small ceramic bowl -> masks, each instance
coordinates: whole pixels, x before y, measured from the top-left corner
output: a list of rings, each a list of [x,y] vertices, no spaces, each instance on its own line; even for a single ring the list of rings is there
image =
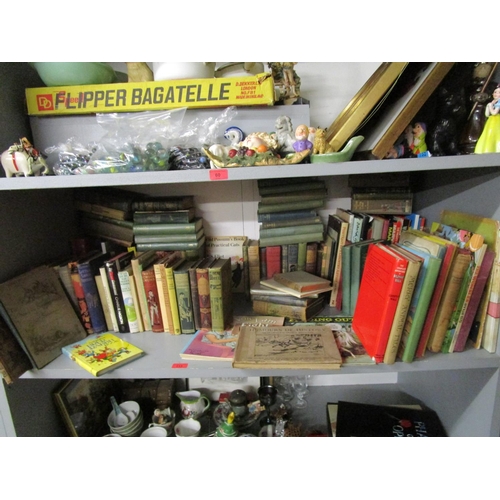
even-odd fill
[[[125,401],[119,405],[123,413],[127,414],[132,411],[135,417],[127,424],[119,427],[115,425],[115,413],[112,409],[108,416],[107,423],[112,433],[117,433],[122,434],[136,428],[143,419],[143,417],[140,406],[137,402],[133,401]]]
[[[349,140],[342,150],[338,152],[321,154],[310,154],[310,163],[331,163],[344,162],[349,161],[352,157],[357,148],[365,138],[362,136],[355,136]]]
[[[31,65],[35,68],[43,82],[48,86],[69,86],[74,85],[105,84],[116,82],[116,75],[114,70],[108,63],[92,62],[32,62]]]

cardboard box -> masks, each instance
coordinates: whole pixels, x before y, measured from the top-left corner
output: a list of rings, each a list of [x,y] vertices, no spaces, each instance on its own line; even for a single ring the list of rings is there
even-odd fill
[[[114,83],[115,84],[30,88],[26,89],[26,94],[28,114],[33,116],[66,115],[147,111],[157,111],[184,107],[191,108],[204,108],[237,106],[274,105],[274,81],[270,73],[262,73],[257,75],[248,77],[216,78],[146,82]]]

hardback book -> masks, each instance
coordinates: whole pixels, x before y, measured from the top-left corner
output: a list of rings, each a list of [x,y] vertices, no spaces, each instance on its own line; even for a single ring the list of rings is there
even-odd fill
[[[252,309],[256,314],[274,316],[280,316],[306,322],[316,315],[324,308],[325,300],[323,296],[319,296],[321,297],[309,299],[310,301],[307,305],[303,306],[299,305],[285,304],[278,303],[267,300],[262,301],[255,298],[252,299]]]
[[[143,269],[141,273],[143,285],[145,290],[147,306],[149,313],[151,325],[151,331],[157,333],[164,332],[163,318],[162,316],[160,304],[160,296],[158,292],[154,263],[153,263]]]
[[[209,269],[209,278],[210,300],[211,308],[212,330],[222,332],[231,321],[233,310],[233,299],[231,273],[231,258],[218,258]]]
[[[416,409],[403,406],[387,406],[381,405],[339,401],[337,414],[336,437],[447,437],[446,432],[436,412],[429,409]]]
[[[134,255],[134,251],[125,251],[113,257],[104,263],[104,267],[106,271],[106,275],[118,326],[118,331],[121,333],[126,333],[130,332],[125,310],[125,306],[121,292],[120,281],[119,283],[118,272],[129,265]]]
[[[68,357],[73,361],[96,377],[108,372],[143,356],[146,353],[141,349],[119,337],[112,333],[107,333],[91,335],[81,341],[73,342],[61,348],[62,353]]]
[[[180,258],[182,259],[177,260],[170,264],[166,266],[164,270],[166,278],[167,284],[167,288],[169,296],[170,304],[170,309],[172,313],[172,323],[173,327],[170,327],[170,333],[176,335],[181,335],[181,327],[179,311],[178,306],[176,289],[174,275],[174,270],[185,262],[185,257]]]
[[[500,321],[500,288],[500,221],[494,219],[456,211],[443,210],[440,215],[440,223],[464,229],[468,231],[482,235],[489,249],[495,251],[497,255],[492,272],[489,279],[475,319],[471,337],[476,348],[482,347],[492,354],[496,351]]]
[[[351,203],[351,210],[357,212],[366,212],[372,214],[408,214],[412,213],[413,201],[413,195],[403,196],[399,198],[356,198],[353,193]]]
[[[284,245],[303,242],[318,242],[324,240],[324,233],[321,231],[318,232],[289,235],[277,236],[261,237],[259,241],[260,241],[260,246],[265,247],[280,245]]]
[[[260,185],[258,186],[259,194],[262,196],[286,193],[301,192],[306,190],[323,189],[325,188],[325,183],[323,180],[315,179],[305,179],[301,178],[302,182],[294,183],[286,183],[280,182],[273,185],[268,186]]]
[[[133,217],[134,227],[143,224],[190,224],[195,218],[195,207],[182,210],[175,210],[171,211],[167,210],[147,211],[133,211]]]
[[[282,245],[274,245],[266,248],[265,255],[265,260],[266,264],[265,266],[266,272],[265,277],[269,279],[273,277],[276,274],[282,271],[281,265],[282,257]]]
[[[9,326],[8,322],[3,317],[0,313],[0,374],[8,385],[14,382],[27,371],[35,367],[25,351],[23,346],[19,342]]]
[[[134,241],[134,236],[131,221],[121,221],[126,224],[113,223],[111,218],[107,220],[94,217],[90,215],[81,215],[79,222],[80,227],[84,232],[84,233],[90,236],[106,239],[114,242],[122,246],[127,247],[132,246]]]
[[[335,213],[343,220],[349,224],[348,229],[347,237],[347,241],[352,242],[350,243],[354,242],[352,238],[354,219],[354,214],[351,210],[339,207],[338,206]]]
[[[264,239],[268,238],[301,234],[324,232],[324,226],[322,222],[317,223],[307,224],[300,224],[293,226],[282,227],[268,228],[266,229],[261,227],[259,233],[260,239]]]
[[[412,247],[402,245],[400,246],[423,258],[422,266],[418,278],[401,337],[398,353],[398,357],[405,362],[411,362],[413,361],[422,330],[440,270],[442,259],[429,253]]]
[[[285,272],[288,271],[288,245],[281,245],[281,272]]]
[[[389,336],[407,268],[408,260],[381,243],[376,243],[369,246],[358,297],[354,313],[352,326],[354,331],[361,341],[370,356],[378,363],[383,362]]]
[[[464,278],[471,261],[472,256],[469,249],[462,248],[458,248],[452,263],[443,294],[437,310],[434,322],[425,347],[432,352],[440,352],[455,305],[457,301],[459,292]]]
[[[182,258],[182,252],[178,251],[168,252],[166,256],[162,257],[157,261],[153,263],[153,265],[158,293],[162,318],[163,328],[165,332],[174,333],[173,317],[165,269]]]
[[[117,317],[114,309],[113,300],[107,276],[106,268],[103,264],[99,269],[101,280],[100,280],[104,294],[104,296],[107,306],[109,317],[111,321],[111,326],[110,331],[119,332]]]
[[[334,337],[331,330],[328,326],[274,326],[270,327],[243,325],[240,330],[239,336],[232,365],[236,368],[260,369],[264,368],[324,369],[339,369],[342,364],[342,359]]]
[[[297,271],[298,269],[299,246],[298,242],[293,244],[287,244],[287,256],[285,268],[284,272]]]
[[[297,244],[298,251],[297,252],[297,266],[296,270],[302,271],[306,271],[305,270],[307,255],[307,242],[301,242]],[[292,270],[294,269],[289,269]]]
[[[264,222],[260,223],[260,229],[264,230],[276,228],[285,228],[298,226],[302,225],[321,224],[323,223],[321,216],[317,215],[313,215],[308,217],[279,221],[274,221]]]
[[[133,227],[133,232],[135,236],[146,235],[146,236],[159,235],[180,235],[185,234],[190,235],[195,234],[203,228],[203,218],[197,216],[192,222],[182,223],[177,223],[173,222],[169,223],[142,223],[134,222]]]
[[[154,249],[146,252],[140,252],[132,259],[131,263],[134,275],[137,291],[144,327],[146,331],[151,331],[152,327],[147,303],[147,299],[142,278],[142,270],[160,259],[160,255]]]
[[[458,321],[454,336],[450,345],[449,352],[459,352],[463,351],[469,336],[475,316],[479,306],[486,284],[491,272],[495,258],[495,251],[487,250],[482,260],[479,270],[477,274],[475,283],[470,293],[470,298],[466,298],[465,302],[469,301],[463,309]]]
[[[130,332],[132,333],[136,333],[144,331],[137,291],[134,278],[132,266],[130,264],[118,272],[118,277],[120,285],[120,289],[124,305],[125,312]]]
[[[106,331],[114,331],[114,326],[111,314],[110,306],[110,302],[108,300],[103,280],[99,270],[99,274],[95,275],[95,280],[105,320],[106,326]],[[109,287],[108,290],[109,293]]]
[[[150,250],[162,251],[183,250],[200,250],[205,244],[206,238],[204,234],[199,239],[195,241],[191,241],[159,242],[152,242],[136,243],[136,250],[139,252],[144,252]]]
[[[332,290],[330,298],[330,306],[338,309],[342,309],[342,289],[341,285],[342,275],[342,247],[346,244],[348,228],[349,224],[336,215],[331,213],[329,216],[329,226],[333,227],[335,231],[338,235],[336,243],[336,249],[333,258],[333,271],[331,279],[332,285]]]
[[[394,316],[394,319],[391,328],[383,361],[386,365],[395,363],[398,353],[400,343],[410,307],[418,279],[424,259],[422,257],[412,253],[397,245],[390,246],[394,251],[402,253],[403,256],[408,259],[408,265],[399,299]]]
[[[304,292],[300,292],[292,288],[277,281],[273,278],[265,280],[261,280],[260,284],[265,287],[274,289],[289,295],[300,298],[308,297],[315,294],[331,291],[332,289],[331,285],[328,285],[323,288],[319,290],[316,290]]]
[[[306,323],[292,319],[287,318],[285,325],[325,325],[330,328],[334,336],[342,358],[342,365],[348,364],[353,365],[372,365],[376,362],[367,354],[366,350],[352,328],[352,316],[313,316]]]
[[[306,261],[304,270],[312,274],[317,274],[317,262],[319,242],[306,242]]]
[[[91,258],[77,262],[77,268],[87,307],[91,322],[93,333],[102,333],[108,330],[108,327],[104,313],[104,307],[101,300],[97,286],[96,278],[99,274],[99,269],[103,266],[105,262],[111,258],[111,253],[107,252],[92,256]]]
[[[456,304],[448,326],[447,332],[443,341],[442,352],[452,352],[451,347],[454,343],[455,336],[462,327],[462,322],[470,302],[470,299],[483,263],[484,257],[487,251],[487,246],[484,242],[480,248],[472,252],[472,259],[471,259],[459,292]],[[467,336],[470,334],[468,330]]]
[[[264,285],[259,282],[253,285],[250,290],[250,296],[252,297],[256,295],[262,295],[274,297],[293,298],[298,298],[285,291],[269,287]],[[319,295],[316,293],[311,294],[306,296],[308,298],[315,298]],[[287,286],[284,290],[290,290]]]
[[[192,261],[188,269],[189,281],[190,288],[191,294],[191,302],[193,310],[193,315],[195,330],[198,330],[202,328],[201,323],[201,318],[198,283],[196,271],[198,267],[204,260],[204,258]]]
[[[309,218],[318,216],[316,209],[305,209],[301,210],[290,210],[282,212],[266,213],[257,213],[257,219],[259,223],[269,222],[288,221],[295,221],[301,219]]]
[[[74,197],[74,205],[77,210],[100,215],[111,218],[125,220],[130,220],[132,215],[132,202],[137,193],[133,193],[123,190],[101,187],[82,190],[76,190]]]
[[[299,298],[289,295],[278,295],[256,294],[251,295],[251,300],[269,302],[276,304],[280,304],[289,305],[295,306],[306,307],[310,305],[315,301],[318,296],[316,293],[314,297]]]
[[[348,240],[342,249],[342,296],[342,304],[341,308],[342,312],[345,316],[352,316],[354,312],[354,308],[351,301],[351,277],[352,273],[351,266],[352,256],[351,258],[352,250],[352,244]]]
[[[261,277],[260,272],[260,256],[259,243],[258,239],[250,239],[247,249],[248,256],[249,278],[249,289],[254,284],[259,282]]]
[[[215,256],[219,258],[229,258],[231,262],[232,288],[233,292],[238,293],[245,293],[245,282],[244,278],[246,262],[244,256],[245,252],[244,248],[248,243],[248,236],[213,236],[207,237],[206,244],[206,256]]]
[[[196,269],[196,276],[198,288],[198,293],[200,313],[201,328],[206,329],[210,329],[212,324],[210,298],[209,275],[208,268],[215,262],[217,258],[213,256],[209,256],[204,258],[198,265]]]
[[[323,208],[325,204],[326,195],[323,197],[314,199],[306,200],[293,201],[281,203],[269,204],[263,204],[259,200],[257,208],[257,214],[263,214],[278,213],[302,210],[317,210]]]
[[[189,273],[188,271],[193,263],[186,260],[184,263],[173,269],[174,281],[175,285],[181,330],[181,334],[191,334],[195,332],[194,315],[191,294]]]
[[[71,278],[70,270],[67,264],[71,261],[76,260],[75,256],[71,256],[63,260],[57,267],[57,272],[65,290],[73,305],[76,311],[80,310],[79,309],[78,301],[76,297],[75,292]]]
[[[204,230],[202,227],[198,232],[194,233],[176,234],[160,234],[156,233],[146,234],[136,234],[134,240],[137,245],[141,244],[154,243],[181,243],[198,242],[204,234]]]
[[[132,211],[157,211],[161,210],[166,211],[185,210],[194,207],[194,196],[190,195],[183,195],[179,196],[154,196],[142,199],[135,199],[132,203]]]
[[[50,266],[40,266],[0,284],[0,301],[15,329],[38,369],[42,368],[59,356],[61,347],[70,342],[80,341],[87,336],[87,332],[73,308],[57,275]]]
[[[273,277],[274,280],[301,293],[306,292],[312,292],[319,293],[325,291],[325,289],[331,286],[330,280],[325,279],[305,271],[289,271],[291,272],[280,273],[276,273]]]
[[[327,194],[327,190],[325,186],[313,189],[304,189],[278,193],[262,194],[259,190],[260,198],[260,203],[263,205],[269,205],[281,203],[287,203],[308,200],[312,200],[320,198],[326,198]]]

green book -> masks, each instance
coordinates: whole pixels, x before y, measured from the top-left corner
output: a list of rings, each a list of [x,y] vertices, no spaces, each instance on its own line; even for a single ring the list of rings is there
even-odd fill
[[[308,233],[293,235],[289,235],[273,237],[265,238],[260,238],[260,246],[263,247],[283,245],[286,245],[294,243],[307,242],[317,242],[322,241],[324,236],[322,232],[315,232],[313,233]]]
[[[265,221],[260,223],[260,229],[266,229],[277,228],[304,225],[323,223],[321,216],[317,215],[312,215],[309,217],[297,218],[293,218],[289,220]]]
[[[381,241],[381,240],[372,240],[366,240],[352,244],[351,267],[351,276],[350,299],[352,311],[354,312],[358,296],[361,279],[369,245],[376,242]]]
[[[306,267],[307,253],[307,243],[309,242],[299,242],[298,245],[297,269],[297,270],[301,270],[304,271]]]
[[[346,316],[352,316],[353,314],[351,299],[351,259],[353,244],[347,244],[342,247],[341,253],[342,255],[342,280],[341,284],[342,292],[342,313]]]
[[[327,189],[324,187],[318,189],[306,190],[304,188],[299,191],[293,192],[264,195],[263,196],[261,192],[261,197],[260,201],[261,205],[271,205],[281,203],[286,203],[299,202],[307,200],[313,200],[322,198],[326,198],[327,194]]]
[[[174,281],[175,285],[175,291],[177,299],[177,306],[179,314],[180,326],[182,334],[190,334],[195,333],[196,330],[194,322],[194,317],[192,300],[191,295],[190,279],[188,270],[192,266],[193,262],[189,261],[185,261],[185,262],[173,270]]]
[[[155,234],[160,235],[169,235],[192,234],[197,233],[203,226],[203,218],[199,217],[190,222],[186,223],[144,223],[134,222],[133,227],[133,231],[134,235],[151,235]]]
[[[193,221],[195,217],[195,208],[193,207],[187,209],[171,211],[133,211],[133,220],[134,224],[152,224],[189,223]]]
[[[301,192],[306,190],[321,189],[325,189],[325,182],[321,180],[307,180],[304,182],[292,184],[280,183],[278,185],[264,186],[259,186],[259,194],[262,196],[272,195],[284,193]]]
[[[135,235],[135,244],[146,243],[173,243],[196,242],[201,239],[204,233],[204,229],[202,227],[198,232],[194,233],[178,234],[159,234],[155,233]]]
[[[324,232],[324,227],[323,223],[312,223],[314,224],[303,225],[299,225],[286,227],[266,228],[268,229],[260,228],[260,238],[265,238],[282,236],[291,235],[320,232]]]
[[[136,250],[139,252],[143,252],[151,250],[158,250],[156,251],[165,250],[163,251],[172,250],[190,250],[199,249],[205,242],[205,234],[199,240],[191,242],[173,242],[169,243],[161,242],[137,243],[136,246]]]
[[[402,335],[398,352],[398,357],[405,362],[411,362],[413,361],[427,313],[432,296],[439,272],[442,260],[438,257],[405,245],[399,245],[407,250],[415,254],[424,258],[417,282],[415,288]]]
[[[209,280],[210,302],[212,325],[212,330],[219,332],[224,332],[226,326],[230,324],[233,310],[232,291],[231,262],[230,258],[218,258],[216,262],[209,268]]]
[[[326,202],[324,196],[323,198],[307,200],[284,203],[269,204],[267,205],[260,202],[258,204],[258,208],[257,213],[262,214],[293,211],[308,209],[313,209],[322,208]]]

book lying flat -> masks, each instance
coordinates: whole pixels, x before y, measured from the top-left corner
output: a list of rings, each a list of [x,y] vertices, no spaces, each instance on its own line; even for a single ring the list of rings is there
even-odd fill
[[[342,359],[334,337],[331,330],[328,326],[319,326],[313,325],[305,326],[261,327],[257,326],[243,325],[241,328],[232,366],[236,368],[286,368],[309,369],[339,369],[342,364]]]
[[[115,335],[111,333],[106,333],[102,334],[93,334],[78,342],[73,343],[63,347],[61,351],[80,366],[95,376],[99,376],[134,360],[145,354],[143,350]]]
[[[331,286],[331,281],[320,277],[305,271],[289,271],[291,272],[278,273],[273,276],[274,280],[301,293],[308,292],[313,292],[324,291],[325,288]]]
[[[262,280],[261,279],[260,284],[269,288],[274,289],[299,298],[308,297],[314,294],[317,294],[332,290],[332,286],[327,286],[321,289],[316,290],[308,292],[300,292],[281,283],[280,283],[273,278],[270,279]]]

